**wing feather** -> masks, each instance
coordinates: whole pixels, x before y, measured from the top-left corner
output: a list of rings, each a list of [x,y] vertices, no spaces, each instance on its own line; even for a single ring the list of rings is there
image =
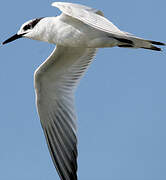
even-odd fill
[[[77,85],[80,79],[83,75],[90,64],[96,52],[96,49],[90,48],[78,48],[62,47],[58,46],[53,52],[47,60],[38,68],[35,74],[35,85],[37,101],[37,107],[41,122],[44,132],[50,153],[54,164],[61,179],[62,180],[77,180],[77,135],[76,116],[74,102],[74,92]]]
[[[125,35],[125,33],[123,32],[118,28],[111,22],[107,19],[104,16],[103,18],[103,13],[100,11],[92,9],[92,8],[80,5],[71,3],[59,2],[55,2],[51,4],[53,5],[52,6],[59,8],[63,13],[67,15],[77,19],[92,27],[105,32],[116,35]]]

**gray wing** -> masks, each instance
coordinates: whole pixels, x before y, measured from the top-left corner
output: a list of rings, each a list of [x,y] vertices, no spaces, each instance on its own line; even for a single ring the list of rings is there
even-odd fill
[[[52,6],[59,8],[63,13],[67,15],[77,19],[92,27],[105,32],[116,35],[125,35],[125,33],[117,28],[114,24],[104,17],[102,12],[89,7],[84,6],[76,4],[70,3],[59,2],[55,2],[51,4],[53,5]]]
[[[76,115],[74,105],[74,91],[80,79],[92,61],[92,59],[96,52],[96,49],[90,48],[80,48],[60,47],[58,46],[53,52],[47,60],[36,70],[35,75],[35,85],[37,101],[37,107],[41,122],[51,156],[54,164],[57,170],[61,180],[77,180],[77,154]]]

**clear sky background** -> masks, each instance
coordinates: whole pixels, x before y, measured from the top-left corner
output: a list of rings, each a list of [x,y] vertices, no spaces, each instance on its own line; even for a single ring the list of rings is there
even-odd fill
[[[115,48],[109,49],[100,49],[91,66],[79,85],[76,95],[76,100],[78,119],[79,156],[78,161],[78,174],[79,180],[166,180],[166,48],[161,52],[142,50],[136,50]],[[59,179],[50,157],[35,106],[35,96],[33,84],[33,74],[36,68],[46,59],[53,49],[55,45],[25,39],[21,39],[5,46],[0,49],[0,123],[0,180],[54,180]],[[104,12],[106,17],[110,20],[122,30],[127,31],[143,38],[166,42],[166,38],[165,34],[166,30],[165,13],[166,1],[162,0],[155,1],[149,0],[124,0],[105,0],[99,1],[85,0],[83,1],[72,1],[100,9]],[[2,42],[15,33],[25,21],[38,17],[59,15],[60,11],[50,5],[53,2],[49,0],[38,1],[40,0],[16,0],[14,1],[1,1],[0,12],[1,21],[0,34],[0,41]]]

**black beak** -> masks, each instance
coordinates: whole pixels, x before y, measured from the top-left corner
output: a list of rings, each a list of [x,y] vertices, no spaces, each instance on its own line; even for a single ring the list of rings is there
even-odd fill
[[[17,39],[22,38],[24,34],[19,34],[21,35],[16,34],[14,35],[2,43],[3,45],[13,41]]]

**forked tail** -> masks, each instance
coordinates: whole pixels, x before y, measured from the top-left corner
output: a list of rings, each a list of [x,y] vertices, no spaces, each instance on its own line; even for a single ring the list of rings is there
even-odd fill
[[[122,36],[124,37],[118,36],[117,38],[117,36],[113,38],[116,39],[118,41],[118,45],[117,45],[118,47],[131,48],[140,48],[153,50],[157,51],[161,51],[162,49],[154,45],[163,46],[165,46],[166,44],[161,42],[154,41],[148,40],[143,39],[132,36],[126,35],[128,36]]]

